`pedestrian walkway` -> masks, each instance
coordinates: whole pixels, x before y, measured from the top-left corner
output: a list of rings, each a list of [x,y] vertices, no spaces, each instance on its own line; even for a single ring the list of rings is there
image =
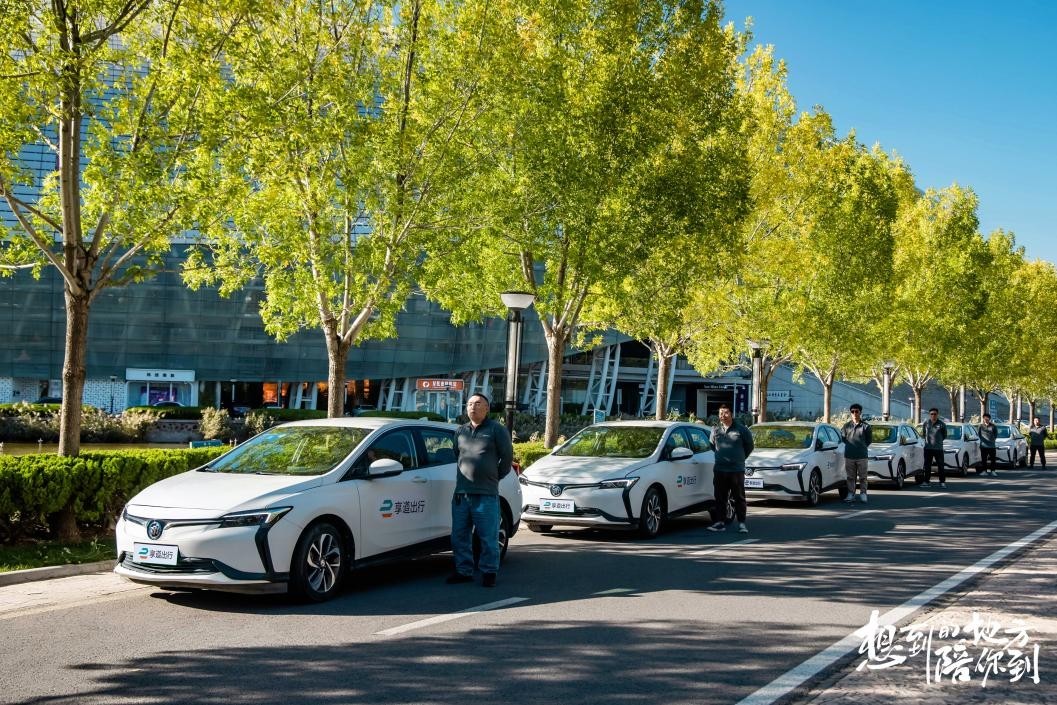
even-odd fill
[[[988,703],[1039,705],[1057,703],[1057,536],[1032,549],[1003,568],[980,579],[967,592],[941,606],[919,612],[898,625],[893,644],[906,646],[901,655],[908,654],[915,637],[920,634],[920,644],[931,634],[933,640],[928,670],[924,651],[893,667],[855,670],[867,657],[861,653],[804,697],[783,701],[800,705],[890,705],[894,701],[911,702],[917,705],[970,705]],[[1027,672],[1015,683],[1011,672],[996,672],[995,666],[1008,669],[1010,665],[1029,663],[1034,667],[1034,648],[1038,646],[1037,673]],[[983,631],[988,633],[988,619],[1000,642],[989,642],[964,632],[964,626],[973,623],[974,612]],[[1007,647],[1000,658],[997,653],[1005,640],[1025,632],[1027,642],[1014,648],[1024,653],[1022,659],[1010,658],[1011,651]],[[961,627],[957,635],[942,636],[941,628]],[[899,631],[910,624],[922,626],[916,633]],[[935,678],[937,667],[951,666],[939,680]],[[968,679],[962,682],[951,682],[958,672]],[[935,652],[946,649],[938,658]],[[952,658],[944,662],[943,654]],[[986,687],[982,678],[987,673]]]
[[[26,582],[0,587],[0,620],[55,609],[61,609],[108,599],[114,599],[130,592],[148,589],[114,574],[108,569],[98,572],[33,582]]]

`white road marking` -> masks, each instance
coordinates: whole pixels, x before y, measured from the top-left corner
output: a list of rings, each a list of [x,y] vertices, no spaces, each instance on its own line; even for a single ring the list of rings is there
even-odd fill
[[[477,613],[497,609],[526,601],[528,597],[513,597],[502,600],[461,610],[457,612],[439,615],[377,632],[376,636],[392,636],[428,626],[458,619]]]
[[[704,550],[690,553],[691,556],[700,556],[714,554],[734,546],[750,544],[758,542],[758,539],[749,539],[730,543]]]
[[[924,606],[970,579],[1016,551],[1049,535],[1057,528],[1057,520],[1004,547],[919,594],[879,617],[879,626],[895,625]],[[736,705],[769,705],[782,698],[851,652],[858,649],[863,640],[853,632],[846,636],[740,701]]]
[[[608,590],[593,593],[594,596],[613,595],[631,593],[635,592],[635,590],[630,588],[616,588]]]
[[[863,510],[849,514],[843,515],[838,517],[838,519],[849,519],[858,517],[866,514],[875,513],[881,510],[875,509],[866,509],[868,510]]]

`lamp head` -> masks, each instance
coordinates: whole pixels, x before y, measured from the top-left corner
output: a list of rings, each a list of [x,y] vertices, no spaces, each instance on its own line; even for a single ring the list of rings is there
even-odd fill
[[[514,291],[501,292],[501,300],[506,307],[511,310],[523,310],[533,305],[535,298],[534,294],[530,292]]]

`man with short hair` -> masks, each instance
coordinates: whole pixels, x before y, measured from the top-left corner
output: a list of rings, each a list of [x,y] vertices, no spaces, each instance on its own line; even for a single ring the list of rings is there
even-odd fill
[[[1033,468],[1035,464],[1036,455],[1038,455],[1043,469],[1046,468],[1045,446],[1044,444],[1048,434],[1046,427],[1042,425],[1039,418],[1035,417],[1029,427],[1028,432],[1030,443],[1029,453],[1030,453],[1029,467]]]
[[[708,529],[715,532],[725,530],[727,526],[726,515],[728,503],[732,496],[740,533],[748,533],[746,522],[747,507],[745,496],[745,461],[754,449],[754,441],[748,428],[734,419],[730,406],[724,403],[719,406],[719,424],[713,428],[710,437],[710,444],[715,453],[715,458],[713,478],[715,501],[714,522]]]
[[[851,503],[855,501],[857,496],[863,504],[868,503],[867,494],[868,447],[872,442],[872,427],[861,418],[862,406],[856,402],[850,406],[851,420],[844,424],[841,432],[845,445],[845,463],[847,490],[845,502]],[[856,485],[857,481],[860,493],[856,495]]]
[[[997,457],[996,443],[997,435],[997,427],[992,421],[990,414],[985,413],[982,417],[982,422],[977,428],[980,441],[981,453],[981,466],[984,475],[996,477]],[[990,469],[988,469],[988,463],[990,463]]]
[[[513,458],[513,449],[510,435],[505,427],[489,417],[490,401],[484,394],[476,393],[469,398],[467,405],[468,422],[456,430],[454,448],[457,460],[457,477],[452,503],[452,528],[451,539],[455,571],[445,580],[449,585],[473,581],[474,560],[472,538],[475,528],[481,548],[479,563],[483,587],[495,587],[500,558],[499,535],[500,526],[499,483],[510,471]]]
[[[932,464],[935,463],[938,467],[940,488],[946,488],[945,477],[944,448],[943,444],[947,437],[947,426],[939,416],[938,408],[930,408],[929,417],[922,427],[923,435],[925,440],[924,459],[924,482],[921,487],[931,487]]]

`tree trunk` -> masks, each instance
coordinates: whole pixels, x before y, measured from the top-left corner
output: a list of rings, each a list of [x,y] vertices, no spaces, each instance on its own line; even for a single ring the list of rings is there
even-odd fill
[[[346,371],[347,356],[351,345],[342,339],[335,322],[327,321],[324,326],[328,358],[328,418],[338,418],[344,415]]]
[[[663,420],[667,417],[668,397],[668,379],[671,373],[671,356],[667,355],[658,348],[655,351],[658,358],[655,418],[657,420]]]
[[[978,394],[977,396],[979,400],[980,404],[980,416],[982,420],[984,414],[989,413],[988,408],[989,397],[989,393],[985,392],[982,396]]]
[[[823,401],[824,405],[823,414],[823,422],[830,423],[832,412],[831,408],[832,402],[832,389],[833,381],[823,382]]]
[[[913,420],[914,423],[920,423],[922,412],[922,397],[923,387],[916,386],[913,388],[914,394],[914,410],[913,410],[915,417]]]
[[[547,449],[552,448],[556,445],[559,433],[559,425],[561,414],[561,390],[562,370],[567,333],[554,330],[553,334],[547,332],[545,336],[548,348],[547,408],[545,425],[544,444]]]
[[[759,383],[759,420],[761,423],[767,421],[767,391],[771,374],[770,372],[765,372],[768,368],[761,360],[761,371]],[[773,373],[773,368],[770,369]]]
[[[958,389],[955,387],[949,387],[947,388],[950,404],[950,419],[953,421],[961,421],[958,412]]]
[[[89,307],[89,294],[74,295],[67,286],[65,290],[66,320],[65,353],[62,377],[63,400],[60,412],[58,455],[73,457],[79,455],[81,422],[83,407],[83,393],[86,375],[86,353]],[[78,541],[80,536],[76,521],[76,513],[72,501],[49,519],[53,533],[62,541]]]
[[[1029,401],[1030,417],[1032,423],[1037,413],[1037,400],[1031,399]]]

